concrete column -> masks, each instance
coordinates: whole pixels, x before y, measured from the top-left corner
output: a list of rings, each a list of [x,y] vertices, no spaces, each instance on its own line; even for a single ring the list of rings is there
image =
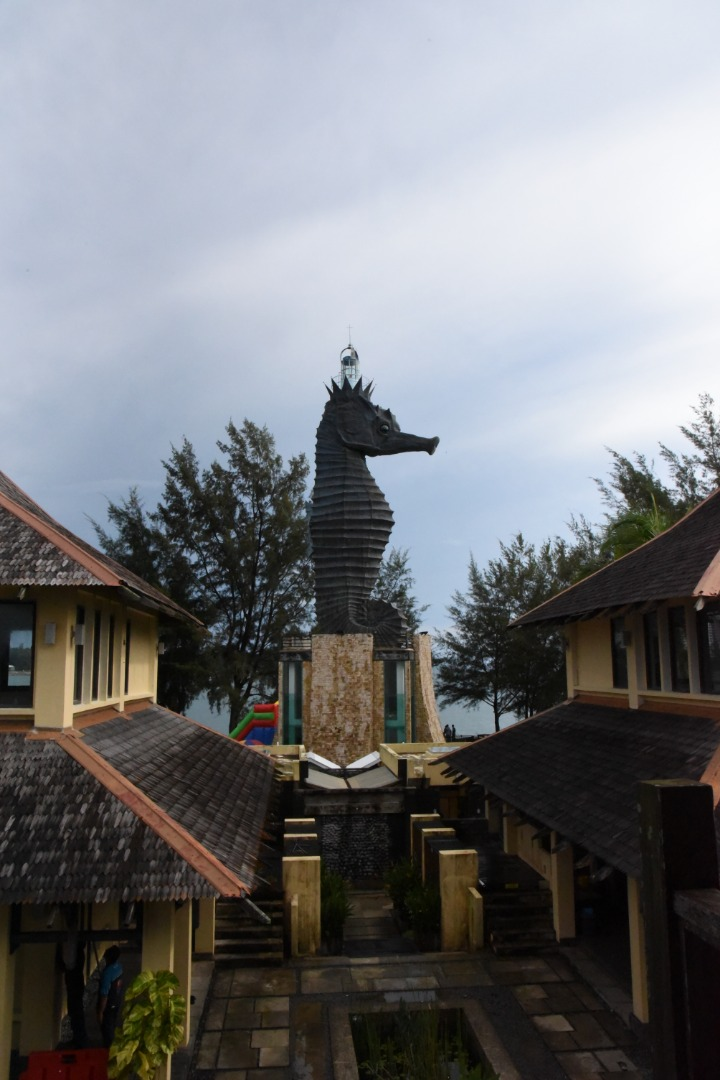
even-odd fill
[[[286,928],[291,929],[293,925],[292,906],[294,898],[297,898],[296,917],[296,956],[315,956],[320,944],[321,931],[320,918],[320,883],[321,861],[319,856],[291,856],[283,858],[283,887],[285,902]]]
[[[502,820],[503,828],[503,846],[506,853],[512,855],[518,855],[518,829],[517,818],[513,812],[513,808],[508,804],[503,804],[503,816]]]
[[[439,828],[431,827],[421,829],[422,845],[420,855],[420,863],[421,875],[423,882],[426,882],[427,876],[427,846],[426,841],[433,838],[453,839],[456,835],[454,828]]]
[[[641,897],[641,885],[638,879],[627,877],[627,886],[629,930],[633,1008],[634,1015],[643,1023],[647,1023],[649,1019],[648,986],[646,953],[645,926]]]
[[[61,988],[60,977],[55,965],[55,946],[39,944],[24,944],[20,961],[20,1028],[19,1051],[23,1056],[34,1050],[53,1050],[58,1040],[61,1002]]]
[[[175,908],[174,901],[167,902],[145,902],[143,913],[143,936],[141,969],[156,972],[160,970],[174,970],[175,948]]]
[[[440,815],[436,812],[429,814],[410,814],[409,854],[411,859],[415,858],[415,839],[417,831],[415,825],[422,822],[436,822],[440,819]]]
[[[474,886],[468,889],[468,951],[473,952],[484,948],[485,940],[484,897]]]
[[[502,804],[495,799],[487,797],[485,800],[485,813],[488,823],[488,830],[489,834],[494,836],[502,834]]]
[[[175,908],[174,901],[167,902],[145,902],[143,909],[143,935],[141,969],[145,971],[174,970],[175,954]],[[157,1071],[154,1080],[170,1080],[170,1055],[164,1063]]]
[[[15,978],[15,954],[11,954],[9,945],[10,911],[10,906],[1,906],[0,911],[0,1077],[7,1078],[9,1071],[10,1054],[12,1045],[12,1030]]]
[[[191,900],[186,900],[175,912],[175,923],[174,934],[175,940],[173,972],[179,980],[180,990],[187,1003],[183,1044],[188,1045],[190,1038],[190,1008],[192,961],[192,904]]]
[[[572,846],[569,845],[563,850],[550,855],[550,882],[553,899],[553,920],[556,937],[559,942],[576,936],[575,915],[574,863]],[[551,849],[559,843],[560,839],[556,833],[551,834]]]
[[[478,856],[476,850],[449,850],[439,852],[441,909],[441,950],[446,951],[456,951],[467,949],[469,940],[468,930],[469,922],[468,912],[469,890],[477,885],[478,875]]]
[[[215,939],[215,920],[216,902],[214,898],[201,898],[198,902],[198,924],[195,931],[195,939],[194,950],[196,955],[203,957],[210,957],[214,955]]]

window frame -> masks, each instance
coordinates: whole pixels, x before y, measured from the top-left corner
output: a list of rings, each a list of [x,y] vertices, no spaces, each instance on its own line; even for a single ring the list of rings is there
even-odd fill
[[[13,609],[31,617],[20,620],[19,625],[12,625],[13,620],[0,618],[0,709],[32,709],[34,705],[36,638],[36,605],[34,601],[14,600],[0,600],[0,614],[11,615]],[[27,686],[19,685],[10,686],[10,669],[16,670],[10,661],[11,647],[11,634],[16,631],[31,634],[29,673],[29,682]]]

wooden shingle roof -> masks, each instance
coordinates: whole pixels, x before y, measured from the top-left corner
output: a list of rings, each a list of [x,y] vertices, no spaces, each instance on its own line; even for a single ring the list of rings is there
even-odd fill
[[[127,716],[123,714],[87,728],[46,734],[0,733],[0,904],[23,902],[95,902],[138,899],[156,900],[245,895],[253,888],[255,864],[271,792],[274,766],[266,757],[186,719],[155,707]],[[123,732],[127,733],[129,748],[120,753]]]
[[[123,590],[141,606],[159,610],[173,618],[196,622],[194,618],[162,592],[76,536],[52,518],[4,474],[0,471],[0,585],[109,586]]]
[[[714,598],[720,596],[720,488],[668,530],[616,561],[611,563],[517,619],[513,625],[520,626],[541,622],[562,622],[585,617],[609,608],[656,602],[681,597],[703,597]]]
[[[627,874],[641,876],[640,831],[637,804],[637,784],[642,780],[683,778],[713,783],[718,802],[717,772],[720,761],[720,721],[705,717],[613,708],[570,701],[447,755],[446,764],[462,776],[470,778],[526,815],[532,821],[548,827]]]

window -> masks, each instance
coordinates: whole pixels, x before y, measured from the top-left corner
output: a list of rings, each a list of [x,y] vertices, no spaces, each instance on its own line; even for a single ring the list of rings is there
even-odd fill
[[[697,621],[701,687],[701,692],[711,694],[720,694],[720,605],[715,604],[707,606],[698,614]]]
[[[99,696],[100,678],[101,648],[102,642],[102,616],[101,612],[96,610],[94,614],[92,651],[92,668],[91,691],[91,697],[93,701],[97,701]]]
[[[85,643],[85,606],[78,605],[76,611],[76,618],[74,635],[75,639],[74,691],[73,698],[75,704],[81,703],[83,698],[84,665]]]
[[[127,619],[126,627],[125,650],[125,667],[124,690],[125,695],[129,694],[130,665],[131,641],[131,621]]]
[[[405,661],[386,660],[384,664],[384,741],[388,743],[405,742]]]
[[[33,603],[7,602],[0,602],[0,708],[31,708],[33,703],[34,636],[35,609]]]
[[[303,734],[302,716],[303,704],[303,665],[301,660],[284,661],[283,680],[283,725],[284,737],[288,744],[297,745],[302,744]]]
[[[661,690],[661,682],[660,640],[657,611],[646,613],[643,619],[644,637],[646,690]]]
[[[628,672],[627,649],[624,617],[619,617],[611,619],[611,643],[613,687],[623,689],[628,687]]]
[[[107,679],[107,698],[113,697],[114,683],[114,662],[115,640],[115,614],[109,615],[108,644],[108,656]]]
[[[685,609],[680,606],[668,608],[668,620],[670,652],[672,691],[688,693],[690,689],[688,645]]]

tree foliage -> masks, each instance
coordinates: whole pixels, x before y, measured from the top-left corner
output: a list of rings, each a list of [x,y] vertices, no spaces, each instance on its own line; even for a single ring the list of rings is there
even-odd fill
[[[497,731],[503,713],[522,717],[560,701],[564,685],[564,657],[559,632],[541,627],[513,631],[509,623],[564,588],[664,531],[720,485],[720,417],[715,414],[713,397],[704,393],[693,411],[693,422],[679,428],[691,449],[681,453],[659,443],[660,458],[668,475],[663,479],[646,455],[636,451],[626,455],[609,448],[610,464],[607,478],[595,478],[606,508],[605,521],[595,526],[582,516],[570,519],[570,540],[555,537],[535,547],[518,534],[509,545],[500,544],[500,555],[481,569],[471,556],[467,592],[456,592],[448,609],[453,627],[439,636],[438,689],[442,700],[470,706],[485,703],[492,707]]]
[[[146,513],[135,490],[121,503],[110,503],[108,514],[114,535],[95,525],[102,549],[165,591],[206,625],[208,632],[204,639],[184,628],[177,630],[161,662],[160,682],[165,704],[185,703],[203,689],[213,707],[229,707],[231,730],[241,718],[250,696],[275,692],[278,647],[284,634],[301,632],[305,628],[312,596],[312,578],[305,511],[305,495],[308,467],[303,455],[289,459],[286,467],[268,430],[247,420],[239,427],[229,422],[225,439],[216,443],[224,459],[202,469],[192,445],[186,438],[165,463],[164,495],[155,510]]]
[[[496,731],[503,714],[525,717],[561,700],[564,684],[562,641],[556,631],[539,628],[520,631],[509,629],[509,624],[523,613],[539,605],[559,588],[557,566],[562,565],[565,573],[572,574],[573,560],[564,541],[547,541],[538,548],[526,542],[520,533],[508,545],[500,543],[500,555],[481,570],[474,559],[470,558],[467,593],[456,592],[448,611],[454,626],[437,638],[440,654],[436,668],[438,693],[443,701],[471,706],[484,703],[492,707]]]
[[[382,562],[378,578],[372,593],[372,598],[384,600],[390,603],[404,615],[411,633],[415,634],[419,632],[421,617],[430,605],[420,605],[414,593],[415,579],[409,565],[409,550],[392,547]]]

